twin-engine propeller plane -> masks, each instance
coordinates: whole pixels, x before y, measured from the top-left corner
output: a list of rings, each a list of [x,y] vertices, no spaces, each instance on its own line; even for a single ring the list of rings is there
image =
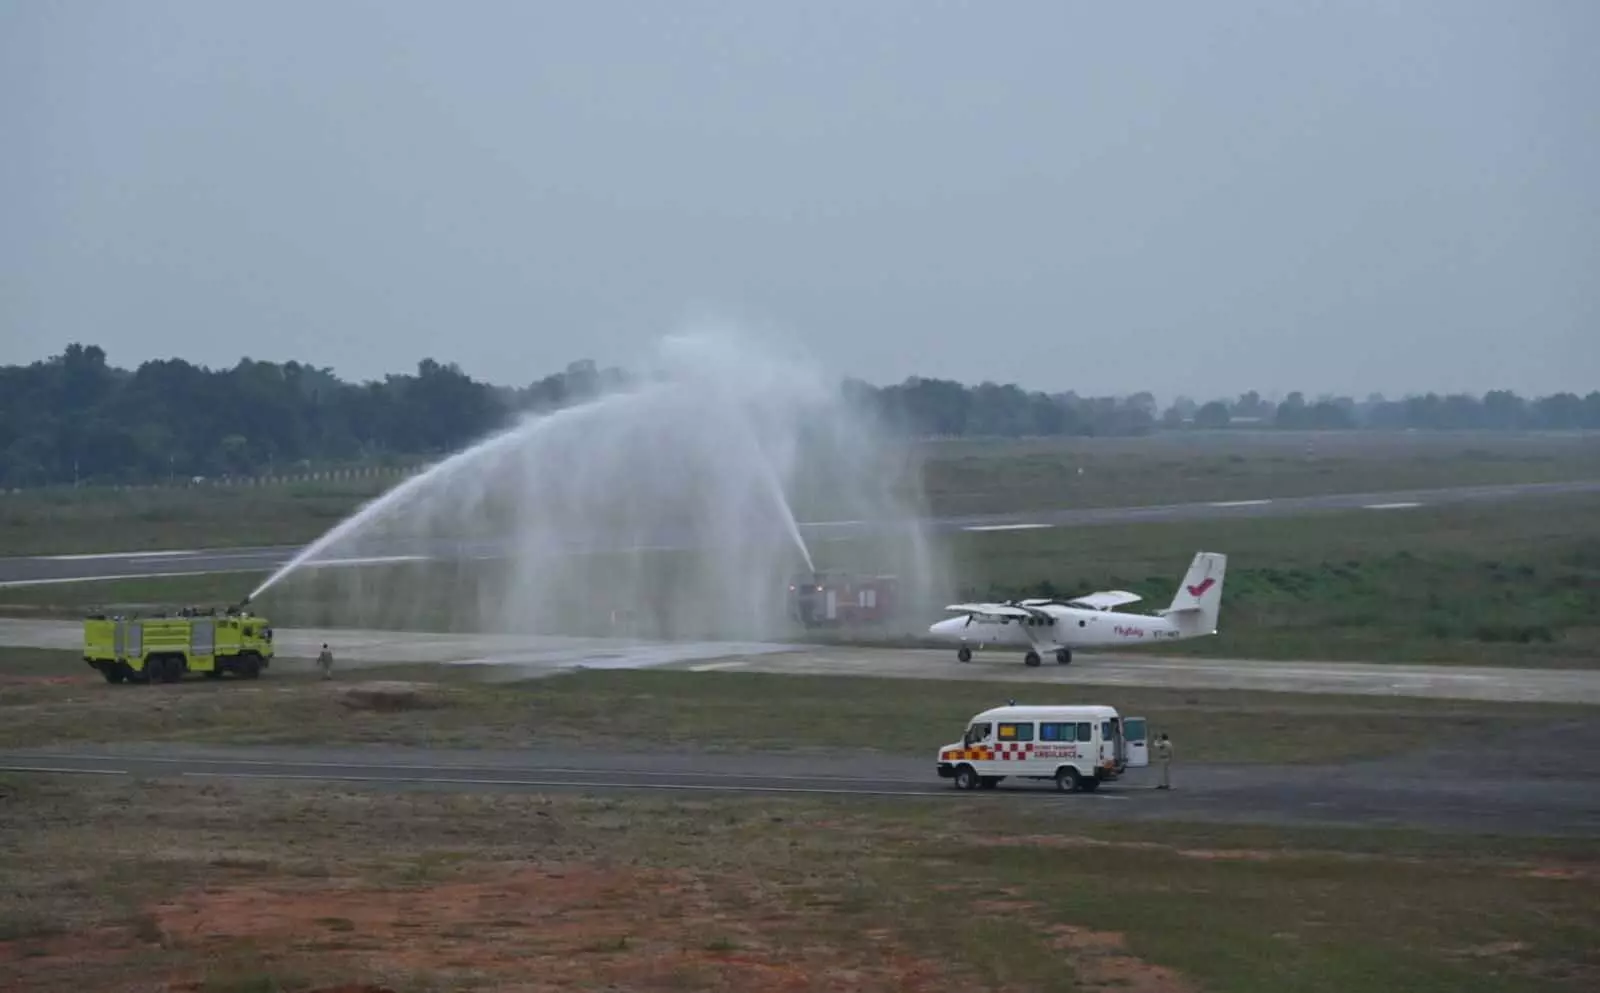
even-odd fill
[[[972,647],[1003,646],[1027,647],[1024,661],[1027,666],[1040,666],[1042,653],[1053,652],[1059,665],[1071,664],[1073,648],[1117,646],[1194,638],[1216,634],[1227,558],[1223,553],[1197,552],[1169,607],[1153,614],[1124,613],[1114,609],[1143,599],[1137,594],[1120,590],[1100,591],[1071,599],[1030,599],[1000,603],[952,604],[945,609],[965,614],[936,623],[928,630],[935,638],[959,643],[957,657],[962,662],[971,661]]]

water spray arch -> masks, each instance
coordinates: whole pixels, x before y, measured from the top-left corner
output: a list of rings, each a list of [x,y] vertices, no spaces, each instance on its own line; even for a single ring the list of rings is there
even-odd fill
[[[521,420],[405,481],[330,529],[251,593],[293,603],[317,623],[512,634],[624,635],[666,639],[755,639],[779,637],[786,631],[787,578],[839,560],[805,540],[795,508],[824,520],[874,521],[874,546],[849,546],[859,565],[898,574],[911,593],[938,585],[943,569],[923,532],[919,481],[905,476],[898,445],[813,364],[761,349],[736,335],[716,331],[663,338],[639,379],[579,405]],[[360,568],[328,568],[336,562],[394,559]]]

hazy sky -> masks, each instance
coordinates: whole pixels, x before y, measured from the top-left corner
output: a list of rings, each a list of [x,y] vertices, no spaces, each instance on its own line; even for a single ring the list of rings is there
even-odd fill
[[[429,355],[499,383],[525,383],[583,356],[625,365],[655,338],[712,315],[800,341],[834,369],[881,383],[916,374],[1094,392],[1223,395],[1250,388],[1315,392],[1600,389],[1600,5],[1589,0],[1136,3],[738,2],[53,3],[0,1],[0,362],[32,362],[75,340],[101,343],[121,366],[168,355],[226,367],[241,357],[309,360],[355,378],[409,370]]]

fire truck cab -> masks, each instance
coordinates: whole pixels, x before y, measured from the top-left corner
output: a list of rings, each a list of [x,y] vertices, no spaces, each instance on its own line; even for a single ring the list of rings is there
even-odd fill
[[[838,626],[877,623],[888,617],[893,607],[897,581],[895,576],[865,576],[835,572],[799,573],[791,577],[789,585],[790,616],[806,627]]]

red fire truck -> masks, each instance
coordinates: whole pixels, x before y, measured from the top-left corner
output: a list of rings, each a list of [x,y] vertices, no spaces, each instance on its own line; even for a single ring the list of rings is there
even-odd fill
[[[866,576],[833,572],[800,573],[792,577],[789,586],[791,616],[806,627],[827,627],[878,623],[890,616],[894,608],[897,578],[889,575]]]

